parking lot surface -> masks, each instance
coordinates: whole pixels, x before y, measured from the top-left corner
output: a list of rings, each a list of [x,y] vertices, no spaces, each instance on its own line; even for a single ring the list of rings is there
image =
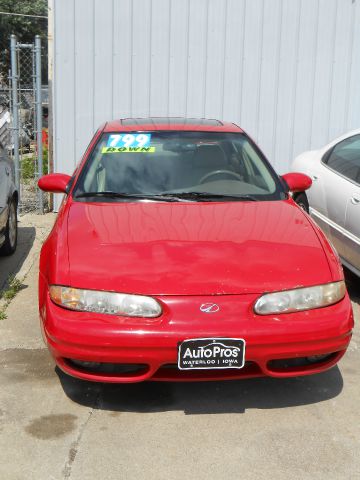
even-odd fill
[[[322,374],[285,380],[266,378],[228,382],[194,383],[147,383],[124,385],[104,385],[81,381],[68,377],[56,369],[41,339],[37,309],[37,259],[41,243],[54,220],[53,213],[42,217],[30,216],[20,218],[19,248],[14,258],[0,258],[0,289],[4,284],[8,275],[14,273],[24,279],[22,288],[6,310],[8,318],[0,323],[0,478],[5,480],[116,479],[256,479],[360,479],[360,430],[359,413],[360,391],[360,330],[357,323],[350,348],[338,366]],[[353,303],[356,320],[360,320],[360,283],[348,273],[347,282]]]

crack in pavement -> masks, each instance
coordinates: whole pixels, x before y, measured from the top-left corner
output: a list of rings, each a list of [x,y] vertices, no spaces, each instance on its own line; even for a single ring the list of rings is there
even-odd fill
[[[62,472],[64,480],[69,480],[71,476],[72,470],[73,465],[76,458],[83,435],[85,430],[100,402],[101,391],[99,391],[96,396],[94,400],[94,405],[90,410],[88,416],[85,420],[80,427],[78,435],[75,441],[71,443],[70,450],[69,448],[68,458],[65,464]]]
[[[75,441],[71,443],[70,450],[69,448],[68,458],[63,469],[64,480],[70,479],[72,467],[78,452],[79,445],[81,441],[84,431],[92,416],[94,411],[93,407],[89,412],[89,414],[86,420],[81,426],[77,437]]]

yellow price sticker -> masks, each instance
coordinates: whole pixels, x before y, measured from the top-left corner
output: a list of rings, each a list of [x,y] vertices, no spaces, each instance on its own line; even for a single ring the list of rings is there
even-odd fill
[[[105,153],[154,153],[155,151],[155,147],[103,147],[101,152],[104,154]]]

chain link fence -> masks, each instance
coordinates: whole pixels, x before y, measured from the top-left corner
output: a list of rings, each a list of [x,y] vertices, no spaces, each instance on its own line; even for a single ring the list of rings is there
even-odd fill
[[[38,179],[47,172],[47,137],[46,132],[43,128],[43,119],[47,117],[47,88],[43,89],[41,85],[41,47],[40,38],[36,36],[34,44],[20,44],[13,34],[9,52],[11,56],[11,70],[9,74],[9,84],[5,82],[3,76],[0,83],[0,140],[14,160],[16,173],[16,181],[19,193],[19,214],[34,211],[41,213],[48,209],[49,203],[48,195],[41,192],[37,186]]]

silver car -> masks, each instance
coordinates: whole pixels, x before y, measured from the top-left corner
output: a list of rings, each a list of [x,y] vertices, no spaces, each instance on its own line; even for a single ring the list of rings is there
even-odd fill
[[[312,187],[306,192],[300,192],[294,198],[305,210],[309,210],[310,214],[327,235],[337,250],[344,265],[360,277],[360,130],[355,130],[338,138],[321,149],[306,152],[298,156],[293,163],[292,170],[304,173],[310,176],[313,181]]]
[[[10,160],[6,151],[0,142],[0,255],[11,255],[15,251],[17,243],[17,213],[18,193],[15,186],[14,177],[14,169],[13,162]]]

